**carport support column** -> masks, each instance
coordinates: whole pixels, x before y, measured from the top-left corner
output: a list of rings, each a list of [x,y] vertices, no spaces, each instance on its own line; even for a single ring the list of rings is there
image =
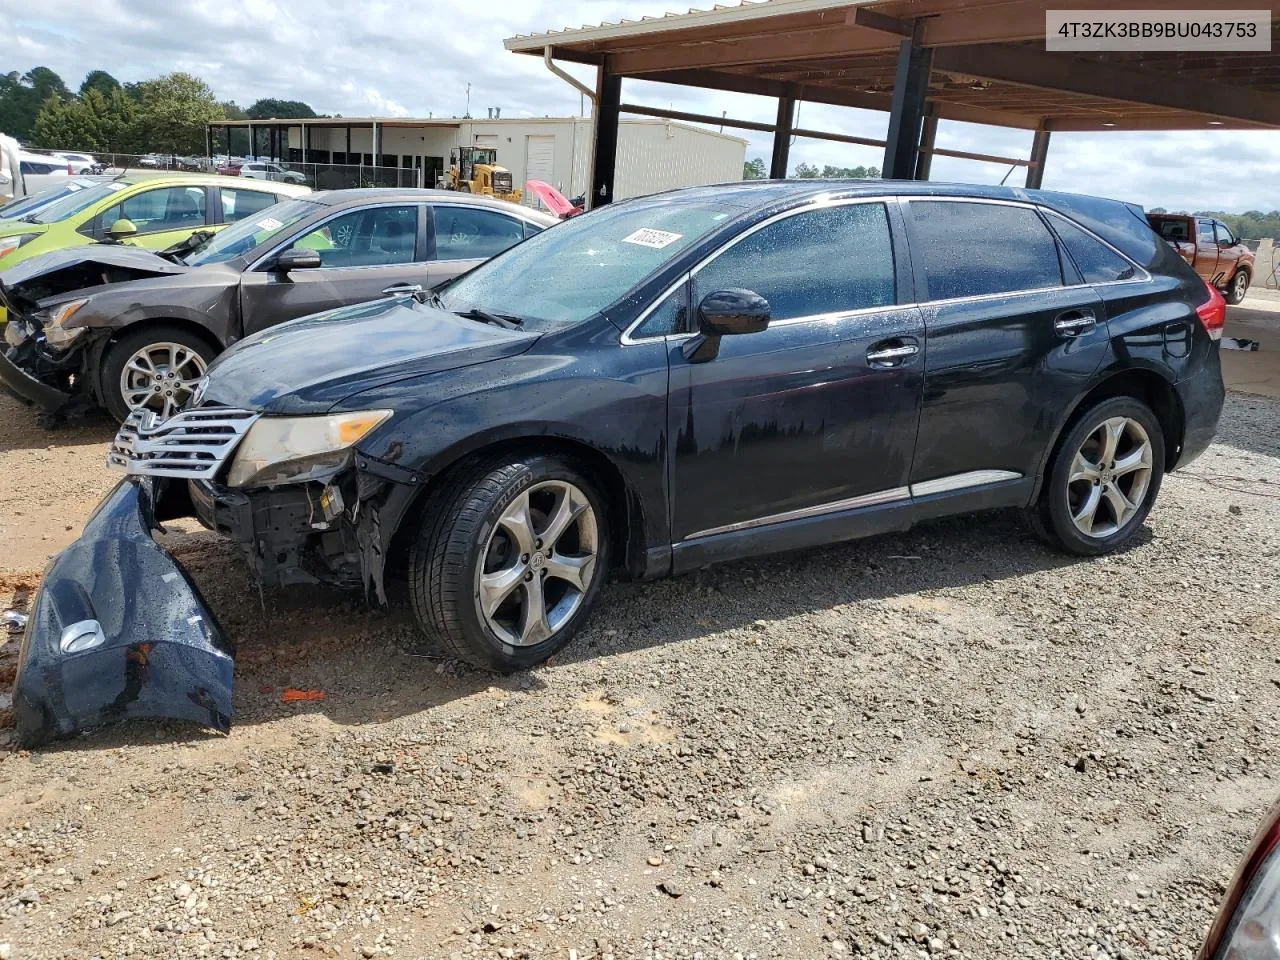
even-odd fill
[[[587,197],[587,208],[591,209],[611,203],[613,199],[620,111],[621,87],[622,76],[608,72],[607,63],[598,68],[593,128],[593,139],[591,173],[591,187]]]
[[[915,178],[923,122],[925,117],[932,53],[931,49],[918,45],[920,27],[917,23],[916,36],[902,40],[899,51],[882,174],[885,179],[911,179]]]
[[[1027,171],[1025,186],[1029,189],[1040,189],[1042,185],[1045,165],[1050,139],[1050,132],[1046,130],[1037,130],[1034,135],[1029,165]]]
[[[377,122],[373,120],[372,125],[371,138],[372,166],[376,167],[380,166],[380,157],[379,130]]]
[[[206,124],[206,158],[212,158],[213,154],[214,133],[213,133],[213,124]]]
[[[770,179],[786,179],[789,161],[789,150],[793,133],[795,110],[795,99],[789,96],[779,98],[777,118],[774,134],[770,173]]]
[[[923,117],[914,179],[921,181],[929,181],[938,123],[938,117],[931,112]]]
[[[256,147],[255,130],[251,121],[248,125],[248,130],[249,144],[245,155],[251,157],[256,155]]]

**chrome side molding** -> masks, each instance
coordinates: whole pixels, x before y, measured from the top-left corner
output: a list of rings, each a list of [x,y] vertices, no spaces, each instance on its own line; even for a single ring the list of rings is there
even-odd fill
[[[1021,473],[1004,470],[987,469],[948,476],[908,486],[889,489],[712,528],[695,532],[683,537],[685,541],[692,540],[861,508],[908,501],[913,498],[958,491],[1023,478]]]

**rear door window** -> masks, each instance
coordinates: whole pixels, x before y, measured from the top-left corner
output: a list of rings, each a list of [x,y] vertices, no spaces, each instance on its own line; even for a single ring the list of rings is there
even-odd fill
[[[1113,250],[1066,219],[1054,214],[1049,214],[1049,219],[1071,258],[1087,283],[1101,283],[1132,279],[1138,274],[1133,265]]]
[[[1026,207],[981,202],[921,201],[912,199],[908,205],[913,249],[917,249],[924,264],[928,300],[941,300],[1027,291],[1062,286],[1063,278],[1054,238],[1035,210]]]
[[[524,222],[492,210],[450,205],[437,205],[433,207],[436,254],[436,260],[463,260],[492,258],[525,238]]]
[[[862,203],[832,206],[789,216],[751,233],[698,270],[695,277],[694,306],[709,293],[730,288],[747,288],[769,301],[772,321],[843,314],[857,310],[892,305],[896,302],[893,250],[886,209],[882,203]]]
[[[279,198],[272,194],[260,191],[232,188],[220,188],[224,223],[232,223],[254,215],[279,202]]]

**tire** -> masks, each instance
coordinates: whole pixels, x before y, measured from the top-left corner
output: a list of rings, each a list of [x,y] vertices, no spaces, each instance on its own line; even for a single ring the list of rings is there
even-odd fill
[[[1233,275],[1224,292],[1224,298],[1229,305],[1237,305],[1243,301],[1247,292],[1250,282],[1248,270],[1240,269]]]
[[[153,389],[146,405],[165,418],[180,409],[218,351],[201,337],[178,326],[167,324],[155,324],[128,331],[109,347],[103,359],[100,380],[102,402],[113,417],[122,422],[133,409],[132,401],[141,395],[140,388],[147,376],[136,366],[131,369],[130,376],[138,391],[127,397],[122,379],[129,362],[145,351],[153,355],[152,368],[164,378],[152,384],[165,388],[158,392]],[[157,362],[166,355],[179,361],[179,369],[170,377],[169,363]]]
[[[1164,474],[1165,440],[1159,420],[1146,404],[1130,396],[1105,399],[1076,417],[1063,436],[1047,472],[1038,501],[1028,509],[1029,524],[1040,538],[1055,548],[1081,556],[1098,556],[1112,552],[1127,542],[1142,525],[1158,495]],[[1108,425],[1112,425],[1115,447],[1107,460]]]
[[[482,668],[505,673],[530,667],[548,659],[568,643],[584,623],[597,600],[608,570],[610,547],[604,499],[588,473],[576,462],[558,455],[531,454],[480,459],[455,470],[427,500],[412,541],[409,560],[409,587],[414,614],[428,641],[447,654]],[[552,545],[535,538],[546,533],[563,502],[580,512]],[[531,599],[542,599],[545,620],[529,619]],[[572,568],[579,571],[577,586],[559,575]],[[527,527],[514,520],[526,502]],[[521,554],[520,536],[536,545]],[[496,604],[490,613],[482,608],[482,599]],[[527,586],[536,576],[539,588]]]

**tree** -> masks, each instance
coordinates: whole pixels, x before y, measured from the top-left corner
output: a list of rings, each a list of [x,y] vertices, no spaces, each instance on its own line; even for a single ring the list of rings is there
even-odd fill
[[[223,101],[219,104],[222,108],[225,119],[232,120],[243,120],[248,118],[247,112],[234,101]]]
[[[223,118],[223,112],[212,91],[202,80],[185,73],[176,72],[139,84],[140,101],[137,129],[148,149],[170,154],[203,154],[206,146],[205,127],[209,123]]]
[[[0,76],[0,130],[19,139],[29,139],[32,135],[36,118],[43,104],[52,96],[66,101],[72,96],[58,74],[46,67],[37,67],[20,76],[16,71]]]
[[[82,98],[91,90],[96,91],[104,97],[109,97],[112,91],[121,90],[121,85],[112,75],[105,71],[94,69],[87,74],[79,89],[79,94]]]
[[[264,98],[253,103],[245,112],[250,119],[297,119],[314,118],[318,116],[314,110],[304,102],[269,98]]]
[[[1162,207],[1153,207],[1147,212],[1155,214],[1162,214],[1167,212],[1166,208]]]
[[[756,157],[744,163],[743,180],[755,180],[766,179],[768,176],[768,171],[762,158]]]
[[[795,167],[794,177],[804,179],[818,178],[821,174],[817,167],[802,162]]]

